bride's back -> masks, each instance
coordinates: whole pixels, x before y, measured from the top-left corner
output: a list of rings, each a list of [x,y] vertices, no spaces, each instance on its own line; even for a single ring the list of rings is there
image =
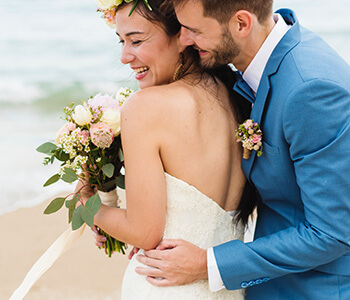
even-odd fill
[[[222,83],[214,83],[213,79],[205,79],[207,84],[199,83],[195,81],[185,80],[178,81],[166,86],[153,87],[141,91],[143,100],[148,102],[145,106],[145,113],[151,113],[157,121],[157,128],[153,134],[158,137],[153,140],[159,142],[160,156],[165,171],[170,174],[194,186],[200,191],[214,200],[227,211],[236,209],[239,202],[245,181],[245,178],[241,169],[241,147],[235,140],[235,129],[239,126],[231,107],[227,90]]]

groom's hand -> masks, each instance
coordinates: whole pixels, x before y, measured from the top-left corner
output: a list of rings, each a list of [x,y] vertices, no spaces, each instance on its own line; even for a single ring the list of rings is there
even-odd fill
[[[137,267],[136,271],[138,274],[147,276],[147,281],[156,286],[164,286],[185,285],[199,280],[208,278],[207,267],[207,251],[183,240],[163,240],[155,250],[144,251],[144,255],[138,255],[136,260],[152,268],[147,268]]]

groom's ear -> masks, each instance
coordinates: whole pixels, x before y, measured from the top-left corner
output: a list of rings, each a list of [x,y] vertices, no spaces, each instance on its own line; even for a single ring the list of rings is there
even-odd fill
[[[255,21],[256,17],[255,15],[246,10],[239,10],[232,16],[229,22],[229,29],[232,35],[237,37],[239,38],[246,37],[250,32],[252,28],[253,22]]]

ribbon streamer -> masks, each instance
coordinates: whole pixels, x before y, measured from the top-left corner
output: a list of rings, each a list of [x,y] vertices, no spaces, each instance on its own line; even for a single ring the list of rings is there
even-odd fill
[[[12,295],[9,300],[21,300],[28,293],[31,288],[40,277],[53,265],[55,261],[71,247],[80,237],[84,231],[86,224],[85,224],[77,230],[73,231],[70,226],[48,249],[39,259],[33,266],[27,274],[24,279],[20,286],[16,289]]]

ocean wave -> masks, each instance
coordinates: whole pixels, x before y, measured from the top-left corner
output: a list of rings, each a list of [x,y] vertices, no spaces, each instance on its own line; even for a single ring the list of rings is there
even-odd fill
[[[78,82],[80,81],[61,83],[49,83],[45,82],[33,83],[28,83],[17,80],[10,81],[0,82],[0,105],[5,106],[22,105],[20,104],[33,105],[39,105],[43,107],[62,107],[72,102],[77,103],[90,97],[98,93],[115,94],[120,87],[129,87],[137,91],[137,84],[135,80],[126,80],[114,82]]]

